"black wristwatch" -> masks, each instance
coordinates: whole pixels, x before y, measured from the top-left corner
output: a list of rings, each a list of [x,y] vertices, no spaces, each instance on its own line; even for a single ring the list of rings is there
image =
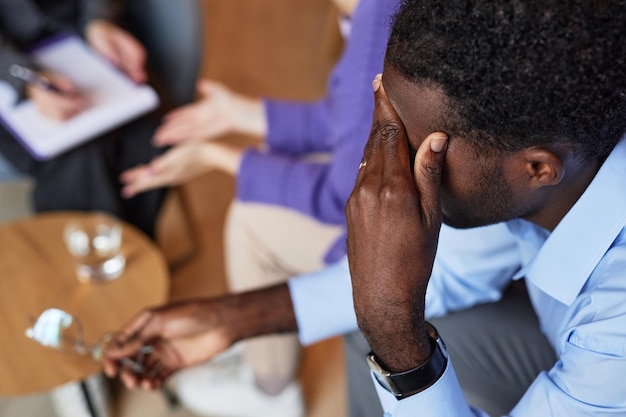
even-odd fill
[[[440,338],[434,326],[427,322],[426,323],[431,345],[431,355],[427,361],[418,367],[405,371],[394,373],[384,370],[377,361],[374,354],[370,353],[367,357],[368,364],[378,382],[384,387],[398,398],[405,398],[424,390],[434,384],[442,375],[446,367],[448,358],[444,343]]]

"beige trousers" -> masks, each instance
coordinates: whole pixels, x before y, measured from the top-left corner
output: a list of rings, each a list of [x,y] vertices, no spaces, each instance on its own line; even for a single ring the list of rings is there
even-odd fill
[[[324,265],[323,258],[330,247],[343,232],[343,226],[325,224],[298,212],[277,206],[253,203],[234,202],[230,208],[226,225],[225,240],[227,274],[231,291],[240,292],[285,282],[292,277],[321,269]],[[277,380],[294,378],[298,367],[299,345],[296,334],[258,337],[247,341],[245,345],[245,361],[253,370],[257,379]]]

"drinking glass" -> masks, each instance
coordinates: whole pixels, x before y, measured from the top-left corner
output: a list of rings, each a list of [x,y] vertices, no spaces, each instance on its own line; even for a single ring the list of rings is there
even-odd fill
[[[68,249],[75,259],[76,271],[79,281],[84,282],[104,282],[113,280],[119,277],[125,267],[125,258],[120,251],[122,236],[122,228],[120,222],[110,215],[98,213],[69,221],[64,228],[64,239]]]
[[[100,362],[102,359],[103,347],[113,339],[115,333],[106,333],[95,343],[89,343],[85,341],[83,333],[83,326],[80,319],[63,310],[55,308],[48,308],[36,318],[30,317],[32,326],[26,329],[25,334],[28,338],[42,345],[62,352],[89,356],[94,360]],[[125,358],[120,359],[119,363],[138,374],[144,372],[144,360],[153,350],[152,346],[145,345],[140,348],[138,355],[135,359]]]

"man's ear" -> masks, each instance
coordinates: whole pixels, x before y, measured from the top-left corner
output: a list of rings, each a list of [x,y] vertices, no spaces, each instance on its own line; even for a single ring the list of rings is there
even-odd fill
[[[529,148],[524,150],[525,167],[530,187],[539,188],[546,186],[553,186],[559,184],[564,175],[564,163],[561,157],[553,151],[544,147]]]

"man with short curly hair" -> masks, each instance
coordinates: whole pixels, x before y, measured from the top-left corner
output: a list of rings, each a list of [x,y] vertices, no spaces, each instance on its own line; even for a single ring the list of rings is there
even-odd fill
[[[298,331],[301,339],[310,342],[360,326],[372,348],[367,358],[386,416],[476,416],[497,415],[538,416],[626,415],[626,388],[621,379],[626,370],[626,143],[626,70],[625,1],[579,0],[448,0],[405,0],[396,17],[386,56],[384,75],[373,80],[376,104],[371,134],[347,208],[349,273],[345,261],[278,286],[222,298],[183,302],[142,312],[123,329],[117,345],[106,350],[108,374],[120,373],[129,386],[158,387],[168,375],[196,361],[206,360],[235,341],[261,334]],[[368,372],[349,383],[367,382],[351,392],[352,417],[381,415]],[[116,359],[136,354],[142,343],[154,343],[158,375],[138,375],[120,367]],[[527,288],[526,303],[514,287],[503,297],[506,288],[523,278]],[[355,344],[356,360],[350,363],[367,367]]]
[[[525,330],[507,310],[487,309],[469,319],[454,314],[454,325],[442,318],[441,335],[425,320],[470,307],[491,291],[501,291],[503,281],[487,283],[433,269],[441,222],[456,228],[474,228],[504,221],[516,245],[502,253],[464,259],[471,264],[508,256],[518,271],[503,282],[523,278],[543,332],[556,356],[551,369],[539,373],[509,414],[519,416],[626,415],[626,389],[620,378],[626,370],[626,146],[626,33],[623,28],[626,1],[512,1],[496,0],[454,1],[405,0],[396,16],[387,50],[384,74],[373,81],[376,104],[373,127],[354,192],[348,203],[348,253],[357,321],[372,349],[368,359],[386,416],[487,416],[485,412],[469,406],[460,390],[461,385],[471,406],[481,405],[501,415],[501,387],[510,385],[533,359],[541,340]],[[457,380],[452,364],[463,369]],[[496,326],[503,334],[492,334]]]

